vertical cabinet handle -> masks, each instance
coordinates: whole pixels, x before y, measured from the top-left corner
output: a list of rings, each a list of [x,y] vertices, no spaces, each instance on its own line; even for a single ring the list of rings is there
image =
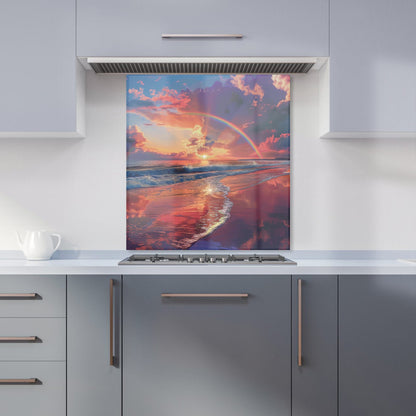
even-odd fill
[[[302,367],[302,279],[298,279],[297,284],[298,282],[298,354],[297,361],[298,367]]]
[[[115,366],[114,347],[114,279],[110,279],[110,310],[109,315],[110,313],[109,319],[110,317],[110,366]]]

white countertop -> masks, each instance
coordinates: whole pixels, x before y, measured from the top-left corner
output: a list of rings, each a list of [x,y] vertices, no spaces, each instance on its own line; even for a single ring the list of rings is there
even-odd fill
[[[366,260],[360,259],[356,260],[352,259],[345,260],[337,259],[302,259],[294,258],[298,265],[236,265],[232,264],[186,265],[141,265],[135,266],[127,265],[119,266],[120,257],[116,259],[62,259],[43,261],[11,260],[0,260],[0,274],[82,274],[101,275],[105,274],[124,275],[156,275],[161,274],[184,275],[207,274],[229,274],[248,275],[259,274],[272,275],[343,274],[355,275],[370,274],[416,275],[416,262],[409,262],[393,259],[382,260],[378,259]]]

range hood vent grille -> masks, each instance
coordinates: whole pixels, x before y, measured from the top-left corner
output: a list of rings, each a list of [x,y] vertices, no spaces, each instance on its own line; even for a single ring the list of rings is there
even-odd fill
[[[88,60],[89,64],[96,73],[105,74],[115,73],[136,74],[151,74],[155,73],[172,74],[187,74],[200,73],[225,74],[230,73],[234,74],[238,73],[251,74],[302,73],[308,73],[313,66],[315,62],[277,62],[269,61],[255,62],[251,61],[243,62],[211,62],[207,61],[195,62],[156,62],[126,62],[121,61],[115,62],[93,62],[93,60]]]

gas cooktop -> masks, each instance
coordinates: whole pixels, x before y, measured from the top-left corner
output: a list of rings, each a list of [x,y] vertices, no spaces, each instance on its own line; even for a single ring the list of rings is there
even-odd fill
[[[252,254],[186,254],[171,254],[161,255],[155,254],[151,255],[143,254],[135,254],[119,262],[119,265],[128,265],[177,264],[181,265],[192,264],[252,264],[256,265],[260,264],[291,265],[295,265],[297,263],[280,255],[264,254],[260,255]]]

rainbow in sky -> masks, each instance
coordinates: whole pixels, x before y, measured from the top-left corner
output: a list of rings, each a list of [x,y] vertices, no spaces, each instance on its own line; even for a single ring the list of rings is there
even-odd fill
[[[259,150],[251,138],[242,130],[239,127],[227,120],[218,116],[212,114],[199,112],[188,112],[182,114],[190,115],[194,115],[201,116],[213,119],[218,121],[226,125],[240,134],[249,144],[253,149],[259,158],[262,159],[262,156]]]

